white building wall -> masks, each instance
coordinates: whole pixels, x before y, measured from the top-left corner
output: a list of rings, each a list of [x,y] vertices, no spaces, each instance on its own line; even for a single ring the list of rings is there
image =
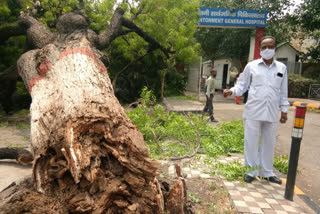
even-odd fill
[[[210,74],[210,72],[212,68],[212,64],[210,63],[205,63],[207,64],[203,64],[203,77],[207,78]]]
[[[283,62],[281,59],[287,58],[287,62],[284,62],[285,65],[286,63],[288,73],[302,74],[301,73],[301,69],[302,67],[300,62],[295,62],[297,53],[292,47],[288,45],[284,45],[277,50],[275,56],[276,59]]]
[[[216,83],[217,84],[216,89],[222,89],[223,73],[223,69],[225,64],[228,64],[228,70],[227,79],[226,83],[229,84],[230,78],[230,72],[231,64],[231,60],[227,59],[221,59],[219,60],[215,60],[214,63],[214,68],[217,70]]]
[[[198,92],[199,88],[199,84],[200,66],[200,59],[199,61],[192,64],[189,67],[188,81],[186,86],[186,90],[192,92]]]
[[[255,39],[257,38],[253,37],[250,37],[250,47],[249,51],[248,62],[249,62],[253,61],[254,55],[255,43]]]
[[[286,45],[281,47],[276,51],[275,56],[276,60],[278,58],[288,58],[288,62],[295,62],[296,56],[296,51],[295,51],[288,45]]]

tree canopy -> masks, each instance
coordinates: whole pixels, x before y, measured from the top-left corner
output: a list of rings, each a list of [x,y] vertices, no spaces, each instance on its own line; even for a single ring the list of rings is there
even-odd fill
[[[302,31],[302,34],[298,34],[301,36],[301,39],[310,39],[314,40],[314,45],[309,48],[307,53],[303,55],[304,60],[307,60],[313,62],[319,63],[320,61],[320,2],[316,0],[304,0],[300,6],[296,9],[295,14],[293,18],[293,24],[300,26],[298,30]]]

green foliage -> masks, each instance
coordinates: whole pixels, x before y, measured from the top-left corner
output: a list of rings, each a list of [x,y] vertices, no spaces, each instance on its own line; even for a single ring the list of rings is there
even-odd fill
[[[213,174],[219,174],[221,175],[228,180],[238,180],[242,179],[243,175],[247,173],[248,171],[247,167],[243,166],[243,164],[237,161],[227,164],[219,163],[215,164],[214,168],[215,169],[210,172]]]
[[[276,157],[275,156],[274,163],[275,164],[273,164],[275,168],[279,170],[281,173],[286,174],[288,173],[288,155],[281,155]]]
[[[306,78],[299,75],[293,74],[289,74],[288,77],[288,95],[289,97],[306,98],[308,97],[309,89],[311,84],[314,84],[318,82],[317,80]]]
[[[116,0],[104,0],[100,2],[99,2],[92,0],[87,0],[85,6],[85,12],[88,17],[89,17],[90,21],[90,28],[98,33],[99,33],[106,29],[108,26],[109,21],[110,21],[113,14],[113,9],[115,6]]]
[[[26,88],[23,82],[19,81],[16,83],[16,89],[15,93],[18,95],[28,95],[29,93]]]
[[[7,17],[9,16],[11,11],[10,10],[8,7],[7,2],[3,1],[1,1],[0,4],[0,14],[2,18]]]
[[[10,142],[6,142],[6,147],[9,148],[23,148],[26,146],[23,144],[19,144]]]
[[[221,163],[219,162],[213,165],[211,172],[211,174],[217,174],[221,175],[228,180],[242,180],[242,177],[247,173],[251,171],[257,170],[261,168],[261,166],[253,167],[248,167],[244,166],[241,162],[237,161],[235,161],[227,164]]]
[[[298,29],[304,33],[300,35],[301,39],[313,39],[314,41],[314,45],[309,48],[307,53],[303,55],[303,59],[308,61],[311,62],[319,63],[320,61],[320,30],[319,32],[320,26],[320,1],[316,0],[304,0],[295,12],[296,15],[294,16],[293,23],[300,27],[300,29]]]
[[[2,122],[0,122],[0,127],[8,127],[9,123],[6,121]]]
[[[151,157],[156,158],[171,157],[173,156],[178,157],[192,153],[198,144],[198,133],[202,143],[201,148],[206,154],[212,157],[216,157],[220,155],[225,155],[229,153],[239,153],[243,151],[243,125],[242,121],[237,121],[225,122],[215,127],[208,124],[208,122],[200,115],[189,114],[186,116],[172,112],[167,113],[161,105],[149,106],[145,104],[150,102],[148,100],[152,96],[144,91],[142,94],[146,101],[140,102],[143,103],[133,110],[127,113],[130,118],[144,135],[145,142],[149,146]]]
[[[178,96],[172,96],[171,98],[177,99],[180,100],[191,100],[195,101],[198,100],[198,96],[194,94],[188,94],[190,95]]]
[[[59,0],[42,0],[41,3],[44,13],[39,13],[37,14],[40,19],[43,23],[48,25],[50,27],[54,27],[54,25],[56,21],[59,17],[61,15],[64,13],[73,11],[74,9],[79,7],[79,1],[77,0],[67,0],[63,1]]]
[[[18,122],[14,125],[19,129],[30,129],[30,125],[23,122]]]
[[[165,80],[165,95],[175,95],[182,94],[185,88],[188,71],[176,71],[175,65],[187,65],[193,62],[198,58],[200,47],[199,43],[193,37],[194,33],[197,29],[198,13],[198,0],[193,0],[189,1],[179,0],[174,1],[168,0],[147,0],[143,0],[129,6],[123,8],[127,9],[125,16],[130,19],[141,9],[142,13],[137,16],[133,19],[136,25],[142,29],[150,36],[162,45],[167,50],[175,51],[175,54],[171,54],[168,60],[161,50],[150,51],[150,46],[140,37],[133,33],[128,34],[112,42],[110,49],[108,49],[108,53],[111,63],[108,69],[112,80],[117,73],[130,64],[118,78],[116,86],[122,93],[128,93],[121,99],[136,99],[139,91],[146,85],[153,90],[156,96],[160,98],[161,86],[161,81],[164,69],[168,70]]]
[[[25,141],[30,141],[30,137],[28,136],[23,136],[22,140],[23,139]]]
[[[29,115],[29,110],[27,109],[23,109],[19,111],[14,113],[13,116],[24,116]]]
[[[147,86],[146,88],[145,86],[142,90],[141,94],[140,95],[140,100],[142,104],[143,105],[147,107],[148,107],[155,104],[156,102],[156,98],[153,93],[152,90],[148,90]]]
[[[243,153],[244,139],[243,122],[239,120],[240,121],[230,121],[221,123],[216,127],[214,128],[210,126],[200,127],[205,130],[199,129],[203,132],[208,134],[202,137],[202,147],[205,152],[212,157],[216,157],[220,155],[226,155],[230,153]]]
[[[200,203],[201,202],[200,197],[196,195],[196,194],[192,192],[188,192],[188,197],[191,198],[194,203]]]
[[[4,112],[6,111],[4,111],[2,106],[0,104],[0,116],[7,114]]]

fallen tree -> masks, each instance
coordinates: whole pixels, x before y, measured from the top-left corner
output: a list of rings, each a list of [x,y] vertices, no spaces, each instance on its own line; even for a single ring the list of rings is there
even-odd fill
[[[150,159],[147,147],[144,144],[143,136],[127,116],[114,94],[113,88],[106,68],[102,62],[103,54],[99,51],[105,48],[117,37],[134,31],[148,42],[151,50],[159,49],[169,56],[169,52],[129,20],[123,17],[124,11],[118,7],[113,15],[109,28],[99,35],[88,29],[86,17],[78,13],[67,13],[59,17],[55,33],[50,32],[36,19],[26,14],[21,14],[19,24],[26,34],[28,41],[34,49],[23,54],[17,62],[18,71],[33,98],[30,110],[31,118],[31,139],[34,158],[32,178],[26,180],[19,184],[8,188],[0,194],[1,201],[0,206],[1,213],[164,213],[165,208],[168,213],[173,213],[177,210],[184,210],[186,198],[184,182],[179,178],[176,185],[167,190],[168,199],[164,198],[160,184],[156,178],[158,165],[156,161]]]

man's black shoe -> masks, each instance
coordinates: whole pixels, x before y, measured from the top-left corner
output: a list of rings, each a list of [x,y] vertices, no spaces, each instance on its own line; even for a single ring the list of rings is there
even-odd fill
[[[264,179],[268,180],[269,182],[276,183],[280,185],[282,184],[282,181],[278,178],[276,176],[272,176],[270,177],[265,177]]]
[[[243,179],[246,183],[251,183],[255,178],[247,174],[246,174]]]

